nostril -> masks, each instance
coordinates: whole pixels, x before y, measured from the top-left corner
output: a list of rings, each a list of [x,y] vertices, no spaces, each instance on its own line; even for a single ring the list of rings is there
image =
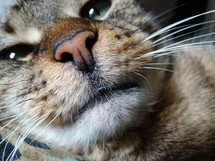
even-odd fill
[[[64,62],[71,61],[76,65],[79,70],[86,72],[92,72],[94,68],[94,64],[95,65],[92,53],[92,48],[96,41],[96,35],[93,31],[89,30],[85,30],[83,31],[78,33],[71,37],[63,38],[66,40],[62,40],[58,41],[55,45],[56,46],[55,49],[54,55],[55,59],[61,62]]]
[[[61,62],[74,61],[73,54],[65,52],[66,53],[62,53],[62,55]]]
[[[92,52],[92,48],[96,41],[97,40],[96,37],[95,38],[91,39],[93,38],[87,38],[86,41],[86,48],[90,51]]]

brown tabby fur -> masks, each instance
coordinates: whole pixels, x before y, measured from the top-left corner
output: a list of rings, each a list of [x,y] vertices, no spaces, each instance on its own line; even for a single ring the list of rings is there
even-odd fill
[[[151,16],[134,0],[112,0],[112,7],[102,20],[91,20],[79,17],[79,9],[85,4],[87,0],[38,0],[34,1],[28,0],[17,0],[16,4],[12,6],[1,24],[0,33],[0,51],[17,44],[28,44],[36,46],[33,59],[29,61],[0,60],[0,97],[1,103],[0,116],[2,125],[6,124],[15,117],[16,119],[6,127],[13,129],[19,127],[17,131],[25,134],[26,129],[32,129],[28,135],[44,142],[68,156],[95,161],[107,160],[116,161],[181,161],[185,160],[194,161],[202,160],[206,161],[215,160],[215,52],[212,46],[186,47],[167,55],[158,57],[154,54],[148,56],[147,53],[160,49],[170,44],[163,43],[155,48],[152,43],[161,37],[160,35],[146,41],[142,41],[159,29],[157,24],[151,20]],[[72,62],[63,63],[54,60],[54,44],[65,37],[74,34],[83,28],[91,30],[97,34],[97,39],[92,48],[94,58],[96,63],[94,71],[90,74],[79,71]],[[135,88],[129,89],[125,92],[120,90],[111,96],[111,101],[100,101],[99,105],[95,104],[79,116],[78,110],[92,98],[91,94],[103,86],[109,87],[113,84],[136,84]],[[73,137],[67,129],[79,126],[81,130],[77,128],[72,132],[78,139],[70,141]],[[38,120],[42,120],[38,126],[34,127]],[[161,68],[165,70],[146,68],[144,67]],[[155,66],[151,63],[162,63]],[[90,110],[95,110],[93,114]],[[18,125],[23,122],[23,126]],[[66,132],[61,132],[62,128]],[[78,138],[80,133],[82,137]]]

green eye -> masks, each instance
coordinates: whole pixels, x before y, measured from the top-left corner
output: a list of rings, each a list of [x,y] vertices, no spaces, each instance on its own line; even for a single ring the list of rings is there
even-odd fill
[[[84,17],[91,19],[99,20],[103,18],[110,8],[111,6],[111,2],[108,0],[95,0],[97,1],[93,0],[95,1],[90,1],[83,6],[80,13],[81,16]]]
[[[0,59],[15,60],[22,61],[26,61],[31,60],[33,56],[34,46],[26,44],[17,44],[19,45],[15,45],[11,47],[5,49],[1,51],[0,52]]]

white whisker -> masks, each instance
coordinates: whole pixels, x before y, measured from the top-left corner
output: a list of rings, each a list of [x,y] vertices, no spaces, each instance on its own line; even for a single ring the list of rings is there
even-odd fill
[[[154,45],[152,46],[155,47],[163,43],[171,40],[174,39],[190,34],[194,32],[197,32],[198,30],[190,32],[185,34],[181,35],[180,36],[169,39],[166,41],[161,41],[171,36],[186,30],[194,27],[209,23],[214,23],[215,21],[209,21],[201,23],[200,23],[193,25],[187,27],[176,31],[165,36],[153,42]],[[200,29],[199,30],[201,30],[208,28],[210,28],[210,27],[215,25],[210,25],[212,26],[208,26]]]
[[[161,29],[148,36],[144,41],[143,39],[143,42],[147,41],[157,36],[162,34],[169,29],[174,27],[178,25],[188,21],[196,18],[202,16],[213,13],[215,12],[215,10],[210,10],[212,11],[203,12],[205,13],[198,14],[194,16],[189,17],[182,20],[176,22]]]
[[[58,113],[57,115],[43,128],[45,129],[51,125],[59,115]],[[36,140],[41,132],[42,131],[38,132],[37,136],[35,136],[34,140]]]
[[[13,118],[18,116],[18,114],[13,114],[15,115],[12,115],[5,117],[1,119],[0,120],[1,121],[5,121],[9,119],[13,119]],[[0,129],[0,131],[1,131],[1,130]]]
[[[16,116],[18,117],[16,117],[11,120],[6,124],[0,128],[0,131],[9,125],[20,117],[21,117],[23,113],[19,115]],[[0,144],[2,143],[1,141]],[[24,113],[25,113],[25,112],[24,111]]]
[[[169,52],[165,52],[154,56],[154,58],[157,58],[162,56],[166,56],[178,53],[184,50],[182,49],[177,49]]]
[[[151,67],[143,67],[141,68],[153,70],[158,70],[170,72],[175,72],[175,71],[163,68]]]
[[[157,65],[174,65],[174,63],[148,63],[145,65],[152,65],[150,66]]]
[[[159,43],[154,46],[155,47],[162,44],[172,41],[174,41],[176,39],[184,37],[189,35],[193,33],[197,33],[206,29],[207,28],[209,28],[213,25],[206,27],[205,27],[194,31],[188,32],[184,34],[177,36],[175,36],[171,38],[165,40]]]
[[[15,147],[8,157],[9,159],[10,157],[13,158],[16,152],[22,143],[29,134],[31,131],[32,131],[38,126],[45,120],[46,120],[49,115],[50,114],[47,114],[43,116],[42,117],[35,120],[33,121],[32,119],[32,123],[25,128],[30,130],[26,130],[22,135],[20,135],[15,144]],[[33,125],[35,126],[32,126]]]
[[[139,57],[133,59],[136,59],[146,57],[153,56],[155,54],[167,52],[172,51],[176,51],[180,49],[186,48],[195,47],[197,48],[198,47],[194,45],[198,45],[211,44],[215,42],[213,41],[206,41],[202,42],[192,43],[175,46],[171,45],[170,46],[174,46],[170,48],[169,46],[150,52],[147,53]]]
[[[139,29],[137,30],[142,29],[147,25],[144,24],[146,24],[153,21],[156,22],[154,21],[159,21],[159,18],[163,16],[176,9],[178,6],[177,7],[171,8],[170,8],[166,10],[160,14],[156,16],[154,16],[150,18],[142,25],[138,28]],[[134,31],[132,32],[134,32],[138,31],[136,30]]]
[[[21,120],[20,122],[12,132],[3,139],[2,140],[0,144],[2,144],[2,142],[4,142],[7,138],[7,142],[4,148],[3,154],[2,156],[4,161],[4,153],[8,144],[9,141],[16,131],[20,128],[26,124],[28,124],[30,120],[26,121],[26,119],[30,114],[30,113],[36,109],[42,107],[40,106],[37,107],[29,110],[27,110],[24,112],[20,114],[19,113],[19,117],[23,117],[24,116],[24,118],[22,118],[22,122]],[[36,115],[35,113],[33,117],[30,118],[32,119],[36,117],[39,113],[39,111]],[[27,116],[26,114],[27,112]],[[18,119],[17,117],[16,119]]]
[[[16,128],[8,135],[3,139],[4,142],[7,138],[7,142],[5,146],[3,151],[2,160],[4,160],[4,154],[9,141],[10,141],[11,138],[18,129],[24,125],[24,122],[27,117],[29,114],[29,113],[26,115],[25,116],[22,120],[21,122],[20,120],[20,122]],[[22,116],[24,115],[19,115]],[[27,110],[26,112],[28,112]],[[9,156],[8,158],[10,158]]]
[[[152,92],[152,86],[150,82],[146,77],[141,74],[137,72],[134,72],[135,74],[139,76],[145,80],[146,80],[146,81],[149,86]]]
[[[215,34],[215,32],[211,32],[213,33],[210,33],[202,35],[197,36],[187,39],[180,41],[176,43],[174,43],[163,48],[167,48],[178,45],[179,44],[191,41],[197,39],[210,36]],[[205,41],[204,40],[204,42],[205,42]]]

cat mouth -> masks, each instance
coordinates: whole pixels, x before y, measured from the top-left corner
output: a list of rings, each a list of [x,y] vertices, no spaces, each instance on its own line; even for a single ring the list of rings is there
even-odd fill
[[[128,94],[132,91],[138,88],[139,88],[137,83],[133,83],[133,82],[131,83],[126,83],[115,85],[110,86],[112,87],[107,87],[107,86],[99,88],[93,92],[92,93],[90,98],[85,105],[81,107],[78,113],[78,118],[82,116],[83,113],[89,109],[90,109],[99,104],[103,104],[111,100],[112,98],[117,97],[118,97],[124,94],[124,95]]]

